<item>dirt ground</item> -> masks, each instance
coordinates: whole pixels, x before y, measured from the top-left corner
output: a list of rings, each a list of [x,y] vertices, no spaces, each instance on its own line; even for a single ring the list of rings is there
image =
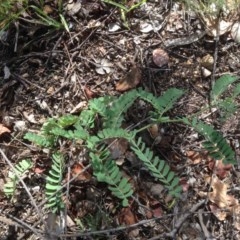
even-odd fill
[[[123,26],[118,9],[96,0],[90,1],[74,1],[73,5],[65,4],[65,16],[70,32],[32,23],[23,18],[9,28],[6,39],[0,43],[0,114],[1,124],[11,130],[0,135],[0,148],[13,165],[26,157],[32,159],[34,167],[24,179],[32,197],[41,211],[40,217],[24,189],[20,185],[15,196],[11,201],[4,195],[2,186],[0,193],[0,240],[9,239],[166,239],[240,239],[240,207],[229,213],[229,209],[219,209],[216,203],[209,201],[207,195],[212,191],[209,181],[217,175],[224,184],[228,186],[226,197],[232,196],[237,203],[240,199],[239,190],[239,166],[227,168],[222,165],[216,169],[212,160],[204,150],[201,144],[202,139],[189,128],[180,124],[169,124],[158,126],[162,133],[162,140],[157,144],[147,131],[145,138],[147,143],[153,147],[154,151],[168,162],[174,172],[180,177],[183,191],[179,200],[171,207],[161,184],[143,172],[132,170],[129,153],[125,153],[120,168],[132,177],[139,187],[135,194],[135,199],[128,208],[120,207],[118,200],[111,195],[104,184],[97,183],[92,176],[89,180],[78,179],[71,182],[69,192],[63,195],[67,203],[65,216],[53,216],[43,204],[45,199],[44,192],[45,177],[52,163],[47,152],[22,139],[27,131],[38,131],[46,120],[51,117],[58,117],[68,113],[80,114],[79,104],[86,105],[89,99],[106,95],[119,95],[128,90],[121,89],[123,81],[129,88],[141,87],[158,96],[171,87],[182,88],[186,92],[169,116],[185,116],[195,113],[208,102],[212,82],[224,74],[240,75],[240,46],[232,37],[230,31],[212,36],[204,19],[197,14],[186,12],[180,3],[165,0],[157,1],[151,0],[127,15],[129,29]],[[202,118],[222,132],[236,153],[236,158],[239,162],[240,155],[239,142],[240,135],[239,124],[239,108],[226,122],[219,121],[219,113],[203,112]],[[68,157],[67,168],[73,171],[75,164],[80,161],[80,153],[71,148],[65,150]],[[129,121],[135,124],[144,119],[144,110],[134,105],[128,115]],[[0,175],[1,187],[5,182],[10,167],[2,155],[0,162],[1,170]],[[160,63],[158,67],[152,53],[160,48]],[[65,232],[60,231],[59,222],[62,217],[66,220]],[[57,17],[53,1],[48,1],[52,9],[51,16]],[[136,75],[134,69],[141,73],[135,83],[133,80]],[[237,21],[237,16],[230,20]],[[66,173],[65,184],[68,172],[66,168]]]

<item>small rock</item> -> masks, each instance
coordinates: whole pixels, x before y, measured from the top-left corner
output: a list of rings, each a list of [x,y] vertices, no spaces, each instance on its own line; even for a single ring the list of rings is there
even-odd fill
[[[201,63],[202,67],[209,69],[207,70],[212,70],[214,62],[214,58],[209,54],[205,55],[201,60]]]
[[[152,55],[154,64],[155,64],[159,67],[161,67],[167,64],[168,64],[169,60],[169,57],[167,52],[160,48],[154,50],[153,51]]]
[[[206,78],[210,76],[211,75],[211,71],[210,71],[207,69],[203,67],[202,67],[201,71],[202,69],[202,75]]]

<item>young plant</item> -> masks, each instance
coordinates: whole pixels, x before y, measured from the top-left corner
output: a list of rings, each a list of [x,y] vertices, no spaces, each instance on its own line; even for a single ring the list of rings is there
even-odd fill
[[[0,3],[0,30],[3,30],[8,27],[9,24],[16,19],[17,19],[24,9],[24,8],[28,1],[26,0],[1,0]]]
[[[147,0],[141,0],[134,4],[132,4],[129,8],[127,5],[127,0],[123,0],[119,2],[121,3],[111,0],[101,0],[104,2],[113,6],[117,7],[120,11],[121,18],[125,27],[129,28],[128,24],[127,17],[126,17],[128,13],[139,7],[143,4],[147,2]]]
[[[112,194],[121,200],[123,206],[127,206],[129,198],[133,196],[134,189],[126,177],[123,176],[121,170],[112,158],[105,140],[112,139],[125,138],[129,143],[132,150],[154,178],[162,182],[168,190],[170,195],[177,198],[181,192],[181,188],[179,184],[179,179],[170,169],[169,165],[165,161],[158,158],[146,145],[141,138],[137,135],[139,131],[133,130],[127,130],[122,127],[123,122],[125,119],[125,114],[135,101],[141,99],[151,104],[155,111],[148,113],[159,121],[167,121],[168,118],[163,115],[172,108],[174,104],[182,95],[183,91],[174,88],[169,90],[159,98],[154,97],[152,94],[140,89],[128,92],[119,97],[101,97],[97,99],[90,100],[88,109],[82,111],[80,116],[67,115],[56,119],[49,119],[43,126],[40,134],[26,133],[25,138],[43,147],[54,149],[58,146],[58,139],[65,138],[74,141],[81,140],[88,150],[94,174],[98,181],[106,183]],[[54,173],[51,169],[50,175],[51,181],[48,181],[48,186],[46,192],[50,189],[59,190],[60,182],[63,173],[60,162],[55,160],[53,163]],[[93,135],[91,130],[96,128],[95,121],[97,114],[102,120],[102,129]],[[54,204],[49,206],[55,211],[59,208]],[[55,192],[52,191],[51,199]],[[53,200],[50,202],[59,202]]]
[[[112,158],[107,141],[110,140],[123,138],[127,140],[132,151],[145,167],[153,178],[161,182],[166,188],[169,194],[175,198],[179,197],[181,193],[181,187],[179,183],[179,179],[165,160],[161,159],[150,149],[138,134],[154,124],[181,122],[191,127],[205,138],[203,146],[215,160],[221,160],[225,163],[237,164],[234,156],[234,152],[220,132],[215,130],[212,126],[205,123],[197,118],[196,115],[173,119],[168,116],[167,113],[184,93],[183,91],[175,88],[170,88],[159,97],[152,96],[152,94],[141,89],[135,89],[123,94],[119,97],[106,96],[90,100],[87,109],[83,110],[79,116],[67,115],[61,117],[57,119],[51,118],[43,125],[40,134],[27,133],[24,138],[42,147],[56,151],[59,147],[58,143],[60,139],[64,138],[70,140],[74,144],[82,143],[81,148],[85,147],[88,152],[94,175],[99,182],[103,182],[107,184],[108,188],[114,196],[120,199],[123,207],[128,206],[128,200],[134,195],[134,189],[126,177],[122,173],[121,169]],[[46,194],[48,198],[48,206],[56,212],[62,207],[60,190],[64,164],[64,160],[61,154],[53,155],[53,164],[47,180]],[[139,129],[133,129],[123,128],[126,113],[133,104],[140,99],[144,101],[152,106],[152,110],[148,113],[151,120],[149,124]],[[231,84],[238,80],[236,77],[226,75],[217,80],[211,92],[212,106],[217,106],[222,99],[221,97]],[[232,98],[238,97],[240,91],[239,83],[233,91]],[[234,103],[228,102],[231,106]]]
[[[6,183],[4,184],[4,188],[3,190],[6,196],[11,197],[13,196],[16,190],[17,186],[18,182],[19,184],[19,179],[24,176],[24,175],[33,165],[30,159],[25,159],[19,162],[19,163],[15,165],[15,171],[9,171],[8,175],[8,179]]]

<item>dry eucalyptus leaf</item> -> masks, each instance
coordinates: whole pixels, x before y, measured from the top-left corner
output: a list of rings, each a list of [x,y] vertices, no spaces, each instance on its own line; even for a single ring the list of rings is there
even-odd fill
[[[167,52],[160,48],[154,50],[153,51],[152,55],[154,64],[155,64],[159,67],[161,67],[167,64],[168,64],[169,60],[169,57]]]
[[[140,83],[141,79],[141,71],[139,67],[135,66],[133,66],[131,70],[126,75],[126,76],[121,79],[116,85],[116,90],[122,92],[131,89],[135,87]]]
[[[240,23],[239,22],[235,23],[232,27],[231,31],[231,35],[233,39],[236,43],[240,43]]]

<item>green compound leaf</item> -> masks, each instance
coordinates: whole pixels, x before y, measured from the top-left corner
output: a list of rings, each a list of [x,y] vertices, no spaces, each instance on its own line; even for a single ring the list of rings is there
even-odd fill
[[[128,207],[128,197],[131,197],[133,193],[132,187],[126,178],[122,176],[118,166],[116,164],[111,158],[110,160],[110,154],[108,150],[104,149],[102,149],[99,154],[95,153],[90,153],[90,156],[92,160],[92,165],[94,170],[94,174],[99,182],[104,182],[108,184],[108,188],[111,192],[113,195],[122,200],[122,206],[126,207],[127,205]]]
[[[208,151],[209,151],[210,156],[214,158],[216,160],[222,160],[224,164],[236,164],[237,162],[235,158],[235,154],[231,147],[230,146],[220,132],[216,131],[212,126],[206,124],[199,120],[193,118],[192,122],[188,123],[198,132],[203,136],[204,136],[206,140],[203,144],[204,148]]]
[[[14,195],[17,185],[19,182],[19,177],[22,177],[26,172],[27,171],[33,166],[32,161],[28,159],[25,159],[19,162],[19,163],[15,165],[15,169],[16,173],[11,171],[10,171],[8,176],[8,180],[6,184],[4,184],[4,188],[3,190],[6,196],[10,197]]]
[[[52,155],[52,160],[53,158],[51,169],[46,179],[45,193],[47,198],[47,207],[49,207],[53,212],[54,213],[59,212],[64,206],[63,202],[62,201],[62,195],[61,190],[60,192],[62,182],[64,165],[64,158],[62,154],[58,152],[57,152]]]
[[[160,160],[156,155],[154,158],[154,155],[152,151],[148,148],[142,140],[141,138],[138,138],[137,142],[132,141],[131,144],[132,144],[131,148],[135,153],[138,157],[148,169],[152,176],[153,176],[162,182],[169,191],[169,194],[177,198],[179,197],[182,190],[182,189],[179,183],[179,178],[175,176],[175,173],[171,171],[169,166],[164,160]]]
[[[216,102],[222,93],[223,93],[227,90],[229,85],[233,83],[237,80],[239,79],[239,77],[230,75],[224,75],[218,79],[217,80],[214,85],[211,92],[211,98],[213,102],[213,103],[217,103]]]

